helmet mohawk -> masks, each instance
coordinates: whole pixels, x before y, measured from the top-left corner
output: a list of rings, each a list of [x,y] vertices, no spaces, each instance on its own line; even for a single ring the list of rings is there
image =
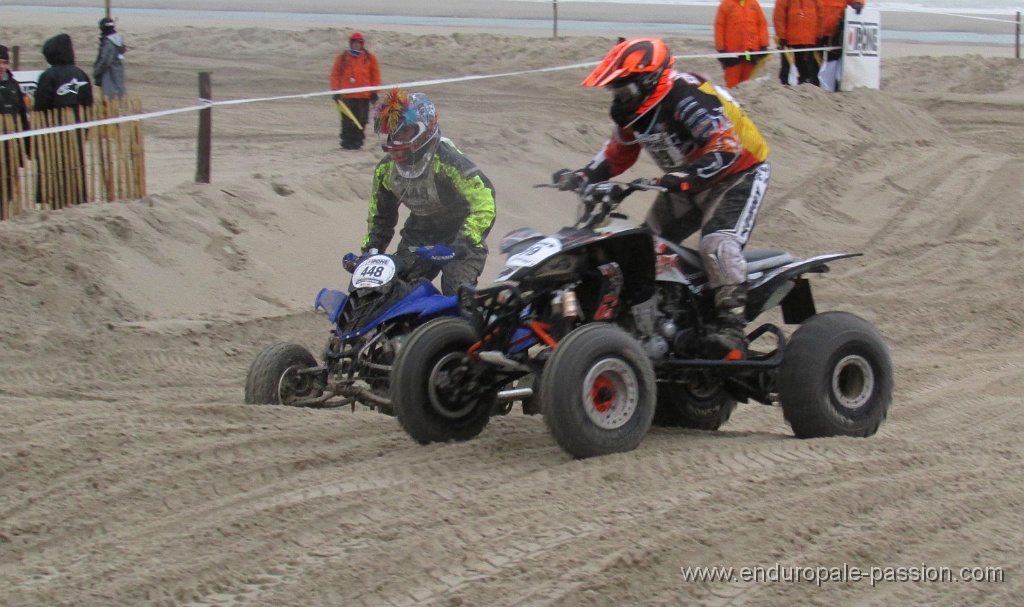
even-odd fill
[[[383,101],[376,109],[376,116],[374,122],[374,132],[386,135],[392,133],[406,123],[416,122],[416,111],[410,108],[410,95],[404,90],[393,88],[384,95]]]

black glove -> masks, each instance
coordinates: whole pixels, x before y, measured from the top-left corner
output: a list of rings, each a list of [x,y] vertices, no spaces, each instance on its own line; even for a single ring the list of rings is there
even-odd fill
[[[819,37],[816,41],[816,45],[820,47],[830,46],[829,45],[829,37],[827,36],[821,36],[823,37]]]
[[[341,102],[342,98],[341,94],[336,94],[331,98],[336,102]]]
[[[376,92],[372,92],[369,98],[370,103],[372,104],[376,104],[378,100],[378,93]]]
[[[674,172],[663,175],[657,182],[657,185],[664,187],[670,192],[679,192],[688,191],[692,186],[693,180],[693,176],[686,172]]]
[[[552,174],[552,182],[557,185],[559,190],[564,191],[573,191],[577,190],[587,182],[589,176],[585,169],[576,170],[566,169],[561,169]]]
[[[463,237],[459,237],[448,245],[454,255],[454,259],[464,259],[472,252],[475,247],[471,244]]]
[[[860,14],[863,8],[863,3],[858,1],[853,3],[849,5],[853,8],[858,15]]]
[[[717,57],[718,60],[724,68],[730,67],[738,65],[745,60],[741,57],[737,57],[731,56],[729,57]]]

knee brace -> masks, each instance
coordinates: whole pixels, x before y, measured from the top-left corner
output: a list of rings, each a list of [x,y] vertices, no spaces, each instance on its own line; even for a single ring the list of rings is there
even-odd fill
[[[727,285],[738,285],[746,282],[746,262],[743,255],[742,246],[738,239],[732,235],[720,232],[714,232],[701,237],[699,244],[699,251],[712,288],[716,288]]]

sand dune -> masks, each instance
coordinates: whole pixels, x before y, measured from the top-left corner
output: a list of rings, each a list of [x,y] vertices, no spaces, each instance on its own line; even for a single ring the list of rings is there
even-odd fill
[[[151,121],[145,129],[151,193],[146,199],[34,214],[0,223],[0,584],[9,605],[894,605],[1013,605],[1021,594],[1021,423],[1017,414],[1024,382],[1021,309],[1024,158],[1024,63],[966,54],[947,58],[905,57],[884,61],[883,90],[831,95],[810,87],[782,88],[773,79],[746,83],[735,91],[772,145],[773,181],[751,243],[804,255],[841,251],[862,252],[814,281],[819,308],[849,310],[872,320],[887,339],[897,367],[897,391],[889,420],[874,439],[794,440],[779,410],[743,405],[720,433],[657,430],[633,453],[574,462],[557,447],[538,418],[501,417],[470,443],[421,447],[407,438],[394,419],[367,411],[318,411],[242,405],[245,370],[259,349],[276,340],[300,341],[318,353],[329,327],[310,307],[319,287],[345,285],[339,259],[362,239],[371,168],[381,152],[337,150],[337,115],[326,98],[246,105],[215,111],[214,184],[193,185],[195,115]],[[522,224],[550,231],[573,219],[573,197],[530,188],[558,168],[582,166],[609,132],[604,94],[578,88],[583,70],[425,88],[440,108],[442,129],[491,176],[499,194],[499,219],[489,241]],[[166,27],[134,33],[128,83],[151,110],[178,107],[195,99],[195,71],[213,70],[216,100],[322,90],[342,30]],[[600,58],[610,40],[584,36],[558,40],[501,34],[431,35],[369,31],[389,82],[545,67]],[[701,583],[684,581],[680,566],[842,567],[1003,567],[1004,583]],[[705,41],[670,38],[675,53],[706,51]],[[71,28],[77,44],[91,49],[92,26]],[[684,67],[719,77],[718,64],[702,59]],[[18,32],[29,46],[51,31],[41,27]],[[651,200],[637,195],[626,210],[637,218]],[[627,177],[656,174],[645,159]],[[485,278],[495,274],[499,260],[492,255]]]

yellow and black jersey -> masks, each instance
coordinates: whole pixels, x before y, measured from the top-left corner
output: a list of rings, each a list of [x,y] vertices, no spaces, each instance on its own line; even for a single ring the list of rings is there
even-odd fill
[[[705,189],[725,177],[745,170],[768,159],[769,147],[750,118],[728,92],[696,74],[675,72],[672,88],[660,103],[634,124],[618,128],[599,153],[588,166],[592,181],[606,180],[623,172],[636,162],[642,147],[664,172],[687,171],[696,177],[695,190]]]

